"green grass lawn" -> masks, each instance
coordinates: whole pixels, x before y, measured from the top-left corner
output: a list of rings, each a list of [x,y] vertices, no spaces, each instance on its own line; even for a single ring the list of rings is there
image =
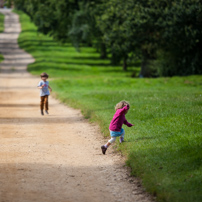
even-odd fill
[[[0,15],[0,33],[4,31],[4,16],[1,12]]]
[[[131,108],[126,118],[136,126],[130,128],[124,127],[126,132],[126,142],[120,145],[117,140],[116,148],[126,155],[127,159],[127,163],[132,169],[132,174],[141,178],[146,189],[157,197],[157,201],[184,202],[202,202],[202,89],[202,76],[176,77],[168,78],[146,79],[131,78],[132,73],[139,70],[139,64],[135,67],[130,67],[128,72],[122,72],[121,67],[117,67],[111,66],[109,60],[101,60],[98,53],[92,48],[86,47],[82,47],[80,52],[76,52],[74,48],[70,44],[60,45],[54,41],[49,37],[37,33],[36,28],[25,14],[18,12],[20,15],[20,20],[22,24],[22,32],[18,40],[21,47],[33,55],[36,61],[28,66],[28,70],[35,75],[39,75],[44,71],[48,73],[52,79],[50,83],[58,99],[67,104],[73,107],[81,109],[85,117],[99,124],[104,135],[109,137],[108,127],[114,113],[114,107],[116,103],[122,100],[126,100],[130,102]]]

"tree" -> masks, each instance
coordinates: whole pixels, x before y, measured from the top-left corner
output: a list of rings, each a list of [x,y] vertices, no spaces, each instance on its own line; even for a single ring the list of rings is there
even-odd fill
[[[106,43],[111,50],[112,54],[112,59],[115,59],[117,61],[123,60],[123,70],[127,71],[127,61],[128,57],[134,53],[143,59],[141,72],[142,76],[148,75],[146,71],[148,62],[146,62],[148,59],[153,58],[154,51],[156,48],[156,40],[155,42],[156,34],[156,30],[154,26],[155,16],[154,16],[150,20],[150,16],[154,13],[153,9],[151,5],[151,1],[137,1],[129,0],[125,1],[119,0],[111,0],[105,3],[105,11],[102,16],[98,19],[98,23],[103,33]]]
[[[78,0],[59,0],[61,1],[53,0],[29,0],[25,1],[21,0],[15,0],[15,5],[17,9],[20,9],[27,13],[31,18],[38,28],[38,31],[52,36],[57,40],[64,42],[68,39],[68,32],[71,26],[70,26],[72,21],[72,17],[75,10],[78,9]]]
[[[167,6],[162,11],[161,17],[157,22],[158,26],[161,27],[161,36],[160,45],[159,49],[161,50],[159,55],[160,59],[160,72],[162,76],[184,75],[197,74],[202,74],[202,63],[201,59],[202,53],[202,2],[198,0],[184,0],[176,1],[178,0],[170,1],[167,0]]]
[[[86,0],[88,1],[80,1],[78,10],[75,10],[72,20],[72,24],[71,28],[69,32],[69,36],[70,36],[76,48],[78,48],[79,47],[81,43],[85,43],[88,45],[96,47],[100,52],[101,56],[103,59],[107,57],[106,47],[104,42],[103,39],[103,35],[96,22],[96,17],[100,15],[102,12],[100,8],[102,4],[102,1],[90,1]]]
[[[63,42],[70,40],[77,48],[81,44],[95,45],[100,52],[103,59],[107,54],[108,49],[111,54],[111,59],[114,64],[123,63],[123,71],[127,70],[128,59],[134,57],[134,55],[142,60],[140,76],[152,76],[151,68],[154,64],[160,75],[167,76],[179,75],[198,74],[202,74],[202,62],[201,58],[202,54],[202,4],[200,0],[128,0],[124,1],[120,0],[63,0],[58,1],[54,0],[14,0],[16,7],[28,13],[40,32],[51,35],[56,39]]]

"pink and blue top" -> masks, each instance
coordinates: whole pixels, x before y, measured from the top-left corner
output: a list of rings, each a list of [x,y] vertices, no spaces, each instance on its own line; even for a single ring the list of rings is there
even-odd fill
[[[128,125],[126,126],[130,127],[133,125],[127,121],[125,117],[125,112],[129,109],[129,105],[126,106],[120,109],[117,109],[110,124],[109,129],[109,130],[113,131],[117,131],[120,132],[123,124]]]

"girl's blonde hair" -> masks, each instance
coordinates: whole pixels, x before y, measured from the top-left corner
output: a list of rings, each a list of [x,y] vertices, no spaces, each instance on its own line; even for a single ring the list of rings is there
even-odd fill
[[[115,108],[115,112],[117,109],[121,109],[127,105],[131,106],[129,104],[129,102],[122,100],[124,101],[120,101],[120,102],[116,104]]]

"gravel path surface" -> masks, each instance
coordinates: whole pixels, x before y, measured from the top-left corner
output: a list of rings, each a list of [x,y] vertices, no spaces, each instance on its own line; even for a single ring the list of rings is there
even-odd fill
[[[29,202],[33,201],[42,202],[99,202],[108,201],[112,202],[117,201],[130,202],[147,202],[152,201],[151,197],[145,192],[137,179],[129,176],[129,172],[124,166],[124,161],[122,157],[114,153],[112,148],[104,155],[101,154],[100,146],[105,142],[97,125],[88,123],[83,117],[79,111],[68,107],[51,97],[50,98],[50,115],[41,116],[39,109],[39,91],[36,87],[40,79],[32,76],[26,71],[27,64],[35,61],[29,54],[18,48],[17,39],[21,29],[17,15],[8,10],[0,10],[5,16],[5,32],[0,34],[0,51],[4,56],[4,60],[0,65],[0,173],[0,202]]]

